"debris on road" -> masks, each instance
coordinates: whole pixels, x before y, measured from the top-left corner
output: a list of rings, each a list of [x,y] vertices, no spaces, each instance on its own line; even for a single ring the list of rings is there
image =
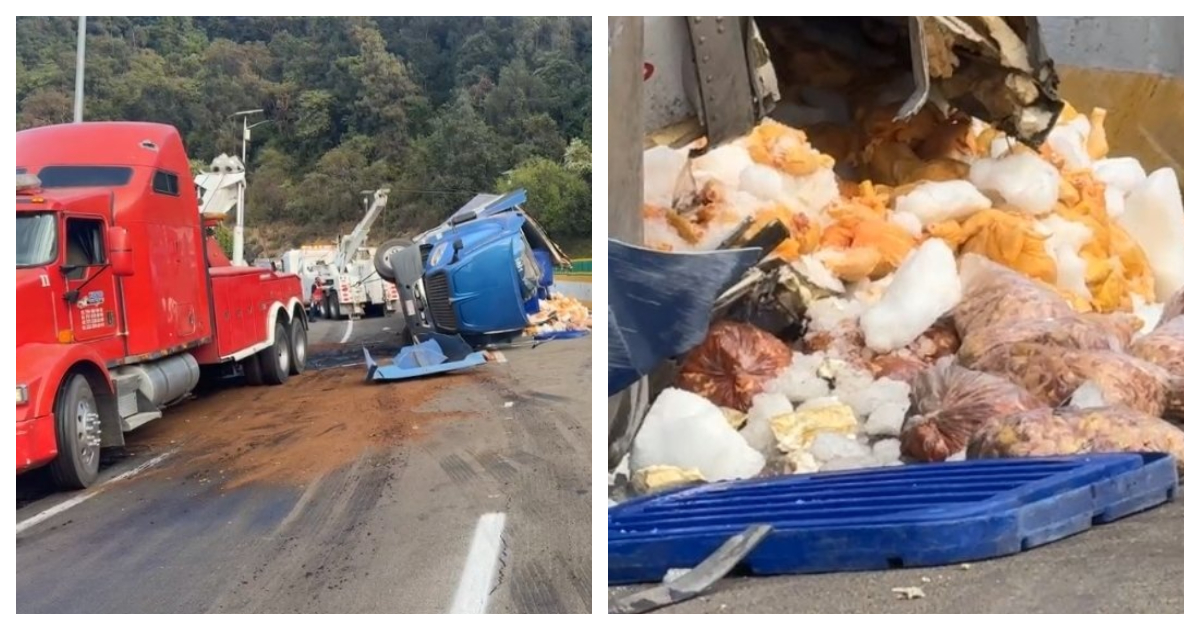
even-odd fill
[[[633,440],[633,470],[661,465],[697,469],[707,481],[887,466],[910,462],[1033,454],[1052,455],[1157,448],[1183,462],[1182,432],[1161,418],[1182,419],[1183,318],[1153,326],[1168,300],[1183,305],[1176,256],[1183,244],[1165,226],[1182,233],[1181,191],[1170,168],[1147,176],[1133,158],[1107,158],[1102,109],[1085,116],[1067,106],[1045,145],[1035,151],[983,122],[926,108],[910,121],[895,121],[887,108],[864,109],[856,120],[861,144],[836,160],[817,146],[819,137],[768,119],[748,135],[691,160],[685,151],[658,147],[647,151],[645,229],[650,248],[698,254],[743,245],[774,229],[783,239],[767,241],[769,254],[719,293],[708,314],[713,323],[689,351],[680,354],[675,385],[652,400],[641,431]],[[878,170],[882,156],[901,149],[920,155],[912,173]],[[1061,439],[1040,439],[1037,427],[1051,421],[1050,409],[1065,405],[1092,412],[1061,411]],[[966,446],[984,430],[1010,436],[1020,426],[1016,444]],[[651,338],[650,331],[620,329],[626,348]],[[841,160],[873,179],[846,179]],[[1145,415],[1134,423],[1120,405]],[[1086,430],[1082,418],[1106,418]],[[675,278],[659,277],[657,283],[678,284]],[[656,309],[675,301],[655,299]]]
[[[926,597],[925,593],[921,587],[896,587],[891,589],[892,593],[896,594],[896,599],[907,600],[922,599]]]
[[[460,337],[429,332],[428,339],[402,348],[389,365],[378,365],[364,345],[363,352],[367,367],[367,380],[377,382],[390,382],[462,370],[482,365],[488,361],[484,351],[473,351],[467,343]]]

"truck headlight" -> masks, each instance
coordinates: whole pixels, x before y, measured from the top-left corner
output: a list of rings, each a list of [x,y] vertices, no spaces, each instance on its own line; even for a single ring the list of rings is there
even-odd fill
[[[19,406],[27,404],[29,402],[28,389],[27,385],[16,385],[16,404]]]

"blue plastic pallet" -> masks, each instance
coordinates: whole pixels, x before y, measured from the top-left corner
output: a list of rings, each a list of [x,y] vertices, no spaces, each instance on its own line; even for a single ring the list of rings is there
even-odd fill
[[[770,524],[775,529],[742,564],[748,573],[762,575],[816,573],[946,565],[1013,554],[1057,540],[1172,500],[1179,486],[1174,458],[1163,454],[1106,454],[1068,457],[978,460],[718,483],[676,490],[637,499],[608,510],[609,585],[661,581],[668,569],[695,567],[731,536],[754,524]]]

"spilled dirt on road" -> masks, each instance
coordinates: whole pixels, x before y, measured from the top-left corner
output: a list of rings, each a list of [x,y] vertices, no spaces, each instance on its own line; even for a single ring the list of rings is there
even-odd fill
[[[234,387],[223,389],[171,409],[165,417],[130,436],[132,442],[158,450],[181,449],[158,474],[186,478],[231,488],[254,482],[262,482],[300,485],[353,461],[370,452],[385,450],[412,439],[419,439],[426,425],[455,419],[464,414],[439,412],[425,407],[440,395],[468,385],[473,379],[471,374],[445,375],[434,378],[385,384],[366,383],[362,368],[339,368],[303,373],[282,386]]]

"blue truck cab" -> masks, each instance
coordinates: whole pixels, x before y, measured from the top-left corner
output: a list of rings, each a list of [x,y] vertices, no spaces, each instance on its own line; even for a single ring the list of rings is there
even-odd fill
[[[570,260],[523,209],[527,191],[520,189],[503,195],[479,194],[456,211],[442,224],[411,239],[390,240],[377,249],[374,263],[380,276],[396,285],[400,298],[399,311],[405,319],[407,333],[419,341],[434,333],[460,336],[472,346],[506,342],[521,335],[539,309],[539,300],[547,298],[555,266],[570,266]]]

